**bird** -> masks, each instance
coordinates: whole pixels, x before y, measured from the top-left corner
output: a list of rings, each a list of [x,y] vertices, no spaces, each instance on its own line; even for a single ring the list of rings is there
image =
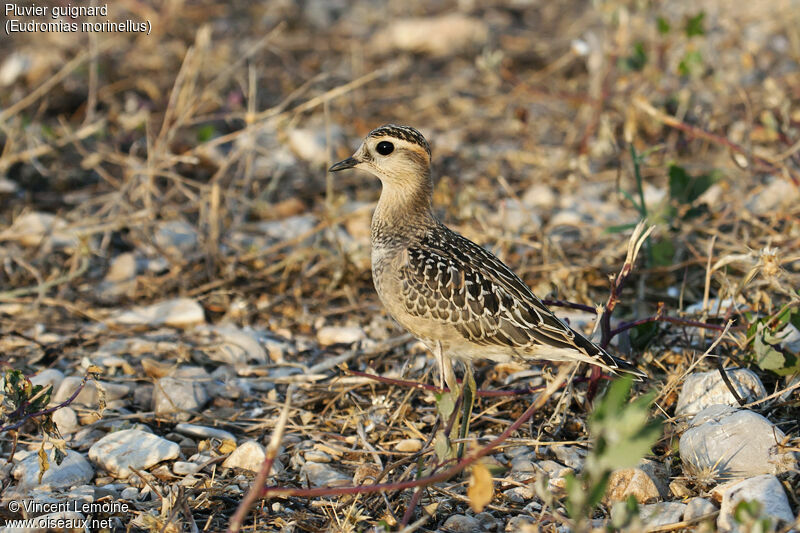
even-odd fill
[[[472,377],[472,362],[479,359],[528,364],[538,361],[584,362],[612,373],[620,371],[643,376],[633,365],[612,355],[558,318],[509,267],[489,251],[444,225],[434,214],[431,148],[424,136],[414,127],[387,124],[370,131],[353,155],[332,165],[328,172],[358,169],[371,173],[382,182],[382,190],[371,221],[371,261],[373,282],[379,298],[390,315],[433,353],[439,366],[439,387],[444,390],[445,382],[451,391],[459,389],[452,364],[455,359],[465,365],[465,382]]]

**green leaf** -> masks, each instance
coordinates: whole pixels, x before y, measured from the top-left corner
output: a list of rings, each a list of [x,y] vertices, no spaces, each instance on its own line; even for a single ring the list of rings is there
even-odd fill
[[[438,410],[442,420],[448,420],[454,411],[457,396],[456,393],[450,392],[445,393],[436,393],[435,396]]]
[[[629,334],[631,345],[636,351],[643,351],[647,346],[656,336],[660,327],[657,322],[648,322],[646,323],[640,324],[630,329]]]
[[[611,234],[620,233],[634,228],[638,224],[634,223],[628,223],[630,224],[614,225],[606,228],[605,232]]]
[[[205,125],[201,126],[197,129],[196,135],[199,142],[206,142],[212,139],[216,134],[216,130],[214,126],[210,124]]]
[[[675,246],[669,239],[661,239],[651,245],[650,250],[651,257],[654,266],[667,266],[672,264],[675,254]]]
[[[705,14],[703,10],[696,15],[687,19],[685,28],[685,32],[688,37],[691,37],[705,34],[704,23]]]
[[[633,45],[633,49],[631,55],[621,59],[618,63],[619,68],[624,71],[642,71],[648,59],[643,42],[638,42]]]
[[[689,175],[684,168],[674,164],[669,166],[669,190],[670,198],[682,205],[690,205],[715,183],[720,179],[720,175],[716,171],[694,177]]]
[[[690,77],[701,73],[703,64],[702,56],[699,51],[693,50],[687,52],[679,63],[678,68],[679,73],[681,76]]]
[[[669,22],[663,17],[659,16],[656,21],[659,34],[664,35],[669,32],[671,28]]]
[[[756,363],[761,369],[771,371],[776,374],[781,375],[788,375],[800,371],[800,361],[797,354],[793,354],[785,349],[779,349],[783,336],[772,334],[763,322],[758,323],[753,343],[753,347]]]

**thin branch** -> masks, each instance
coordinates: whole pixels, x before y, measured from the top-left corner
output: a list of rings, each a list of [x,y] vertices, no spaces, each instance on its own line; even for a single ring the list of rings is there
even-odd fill
[[[288,419],[291,402],[291,398],[297,385],[292,384],[287,389],[285,402],[266,450],[265,458],[257,475],[230,521],[228,526],[227,533],[236,533],[240,530],[246,515],[259,497],[262,492],[267,478],[271,470],[278,452]]]
[[[555,378],[522,415],[502,433],[488,444],[460,461],[450,468],[434,475],[414,480],[398,483],[388,483],[362,486],[340,487],[318,487],[306,489],[281,487],[277,486],[263,487],[260,497],[274,496],[281,497],[296,496],[309,498],[313,497],[338,495],[374,493],[384,491],[395,491],[430,485],[447,480],[488,454],[506,440],[532,417],[563,384],[571,370],[570,365],[563,365]]]

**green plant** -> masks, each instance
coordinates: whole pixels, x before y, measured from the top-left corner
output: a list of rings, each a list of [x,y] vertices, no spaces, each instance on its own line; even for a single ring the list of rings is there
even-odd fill
[[[0,402],[0,419],[3,425],[2,430],[12,432],[15,448],[17,435],[16,429],[28,420],[33,421],[41,433],[51,440],[54,445],[53,456],[57,464],[61,464],[66,455],[64,442],[52,418],[53,409],[47,409],[52,393],[52,386],[33,385],[29,379],[19,370],[10,369],[5,372],[4,379],[3,396]],[[39,451],[40,477],[49,469],[49,463],[44,449],[45,439]]]
[[[703,214],[706,208],[697,205],[698,198],[721,178],[721,174],[715,170],[700,175],[691,175],[683,167],[673,164],[668,167],[669,192],[668,201],[660,206],[650,207],[645,203],[643,180],[641,169],[649,155],[661,147],[655,147],[643,152],[638,152],[633,145],[629,145],[636,188],[634,193],[619,189],[620,194],[631,203],[641,219],[647,219],[652,222],[672,228],[679,222],[689,220]],[[670,235],[665,235],[645,244],[646,255],[649,266],[663,266],[672,264],[676,249]],[[607,228],[607,232],[614,233],[628,230],[636,224],[625,224]]]
[[[757,501],[741,501],[736,506],[734,510],[734,521],[741,525],[743,530],[752,533],[766,533],[774,530],[770,518],[764,517],[762,513],[764,507]]]
[[[749,324],[747,332],[747,339],[752,350],[751,355],[751,361],[763,370],[767,370],[779,375],[787,375],[800,372],[800,352],[794,348],[798,343],[786,343],[787,338],[792,332],[792,328],[800,329],[800,309],[790,306],[786,306],[772,315],[760,318],[751,313],[746,315]]]
[[[585,530],[589,519],[605,493],[609,477],[614,470],[636,466],[642,457],[650,452],[651,448],[661,435],[661,422],[649,417],[650,405],[655,397],[654,391],[629,402],[628,399],[633,379],[629,376],[614,381],[595,408],[588,421],[588,427],[594,445],[585,462],[583,470],[579,476],[570,475],[566,479],[566,508],[570,516],[576,522],[576,530],[580,531]]]

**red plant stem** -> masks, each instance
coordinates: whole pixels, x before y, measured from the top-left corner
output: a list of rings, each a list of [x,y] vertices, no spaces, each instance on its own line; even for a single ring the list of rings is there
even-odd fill
[[[719,331],[723,331],[725,327],[721,325],[690,320],[674,317],[656,315],[654,316],[648,317],[629,322],[624,322],[617,328],[611,331],[612,338],[622,332],[642,324],[653,322],[665,322],[674,324]]]
[[[262,487],[260,497],[263,498],[269,495],[278,497],[297,496],[309,498],[313,497],[352,494],[364,494],[385,491],[395,491],[424,486],[448,480],[481,458],[487,455],[495,448],[500,445],[532,417],[534,413],[540,409],[555,391],[563,385],[571,369],[570,365],[563,365],[554,380],[536,399],[522,415],[502,433],[488,444],[460,461],[452,467],[437,474],[423,478],[397,483],[388,483],[362,486],[340,487],[319,487],[304,489],[275,486]]]

